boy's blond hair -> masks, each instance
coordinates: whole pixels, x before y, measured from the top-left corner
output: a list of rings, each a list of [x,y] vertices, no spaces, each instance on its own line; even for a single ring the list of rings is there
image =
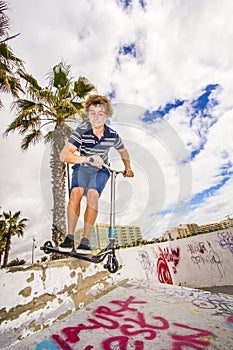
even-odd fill
[[[112,117],[113,113],[113,110],[111,102],[109,98],[105,96],[101,95],[93,94],[94,95],[90,95],[84,103],[85,108],[87,113],[90,105],[95,105],[95,106],[99,105],[103,105],[108,116],[111,117]]]

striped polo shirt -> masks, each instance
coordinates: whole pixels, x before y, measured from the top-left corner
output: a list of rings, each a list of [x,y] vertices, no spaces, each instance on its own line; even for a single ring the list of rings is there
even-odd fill
[[[108,159],[108,154],[111,147],[113,147],[117,150],[120,150],[124,148],[124,144],[121,138],[117,132],[105,124],[104,133],[100,140],[93,132],[92,127],[90,122],[86,122],[78,127],[76,129],[71,135],[67,141],[72,144],[78,148],[81,156],[85,156],[87,157],[93,155],[99,155],[103,159],[104,163],[109,164]]]

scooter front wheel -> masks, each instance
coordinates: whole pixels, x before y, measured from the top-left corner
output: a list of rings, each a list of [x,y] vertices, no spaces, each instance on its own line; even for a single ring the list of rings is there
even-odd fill
[[[108,261],[108,262],[105,266],[108,270],[110,273],[114,273],[118,271],[119,263],[118,265],[118,260],[114,257],[110,258],[112,259],[108,259],[111,261]]]

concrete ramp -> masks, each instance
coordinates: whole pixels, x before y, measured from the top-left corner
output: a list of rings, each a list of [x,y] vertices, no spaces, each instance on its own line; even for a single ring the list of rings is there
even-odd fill
[[[84,308],[74,312],[61,321],[12,346],[6,348],[13,350],[90,350],[155,350],[188,350],[192,349],[233,350],[233,295],[212,293],[195,289],[162,284],[154,284],[150,281],[142,280],[130,280],[107,294],[91,303]]]

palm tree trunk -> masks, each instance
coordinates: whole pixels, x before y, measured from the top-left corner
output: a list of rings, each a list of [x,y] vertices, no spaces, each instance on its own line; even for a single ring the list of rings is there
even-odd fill
[[[9,255],[11,243],[11,235],[10,231],[8,231],[6,244],[5,248],[4,255],[3,267],[7,267]]]
[[[65,184],[66,180],[66,167],[64,163],[60,161],[59,155],[61,151],[64,146],[66,138],[66,127],[64,123],[56,126],[54,133],[52,144],[51,157],[50,166],[51,164],[52,181],[53,203],[53,219],[52,234],[52,238],[56,246],[60,244],[64,237],[66,233],[66,188]]]

